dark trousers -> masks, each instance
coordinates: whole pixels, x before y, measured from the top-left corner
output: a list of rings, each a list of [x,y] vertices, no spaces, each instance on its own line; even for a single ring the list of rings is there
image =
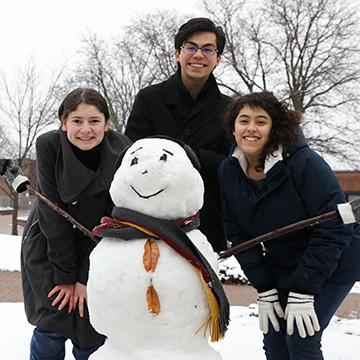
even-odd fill
[[[31,341],[30,348],[30,360],[63,360],[65,357],[65,342],[69,339],[54,332],[41,331],[35,327]],[[73,350],[72,352],[76,360],[87,360],[91,354],[104,344],[104,340],[102,338],[98,343],[88,348],[84,349],[80,349],[77,345],[73,343]]]
[[[315,296],[314,301],[315,311],[317,315],[321,329],[312,336],[308,336],[303,340],[299,335],[295,324],[294,327],[294,334],[290,336],[286,334],[286,321],[283,319],[279,319],[280,327],[280,331],[276,332],[270,324],[268,334],[264,336],[264,349],[267,360],[324,360],[321,349],[321,340],[323,332],[328,325],[331,319],[342,302],[350,291],[354,284],[325,284],[321,293]],[[287,301],[288,291],[278,290],[280,303],[285,311]]]

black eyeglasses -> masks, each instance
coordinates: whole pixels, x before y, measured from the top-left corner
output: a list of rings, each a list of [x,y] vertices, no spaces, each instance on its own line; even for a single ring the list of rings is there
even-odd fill
[[[185,53],[189,55],[194,55],[200,48],[201,53],[205,56],[211,56],[218,52],[218,51],[214,46],[210,45],[206,45],[202,47],[201,48],[195,45],[189,45],[191,44],[182,46],[181,45],[181,49],[183,49]]]

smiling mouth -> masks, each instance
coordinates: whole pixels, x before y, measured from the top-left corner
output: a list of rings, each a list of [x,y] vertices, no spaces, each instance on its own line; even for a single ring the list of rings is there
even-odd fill
[[[163,189],[162,189],[158,191],[155,193],[148,195],[143,195],[138,192],[132,185],[130,185],[133,191],[140,197],[144,199],[148,199],[154,196],[156,196],[162,192],[165,190]]]
[[[194,68],[201,69],[206,67],[206,66],[205,64],[191,63],[189,65]]]

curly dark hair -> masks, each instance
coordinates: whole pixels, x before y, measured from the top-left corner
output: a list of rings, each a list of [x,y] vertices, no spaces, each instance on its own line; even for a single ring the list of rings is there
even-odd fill
[[[175,49],[180,51],[180,49],[184,42],[193,34],[197,32],[211,32],[215,33],[217,40],[217,45],[218,55],[221,55],[224,49],[225,43],[225,35],[223,31],[221,26],[216,26],[213,21],[207,18],[193,18],[181,25],[175,37],[174,41]]]
[[[269,140],[265,146],[259,160],[258,169],[263,169],[265,160],[267,155],[271,154],[278,149],[279,145],[283,146],[284,150],[288,149],[290,145],[295,143],[298,137],[299,131],[299,126],[302,119],[302,115],[300,112],[288,109],[288,104],[277,99],[272,92],[265,91],[247,94],[234,99],[228,106],[225,113],[225,126],[228,132],[232,135],[234,128],[235,121],[241,109],[246,106],[253,108],[260,108],[268,113],[272,120],[272,125],[270,133]]]

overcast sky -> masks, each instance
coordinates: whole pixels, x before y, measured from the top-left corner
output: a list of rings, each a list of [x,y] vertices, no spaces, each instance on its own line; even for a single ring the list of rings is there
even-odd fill
[[[102,39],[121,33],[121,27],[129,23],[133,16],[154,12],[158,9],[163,10],[174,10],[180,14],[199,14],[199,9],[195,6],[196,0],[73,0],[62,0],[58,1],[44,0],[0,0],[0,71],[4,71],[8,74],[21,65],[26,63],[30,56],[34,58],[35,63],[43,67],[53,66],[71,58],[79,47],[81,37],[88,32],[97,33]]]

